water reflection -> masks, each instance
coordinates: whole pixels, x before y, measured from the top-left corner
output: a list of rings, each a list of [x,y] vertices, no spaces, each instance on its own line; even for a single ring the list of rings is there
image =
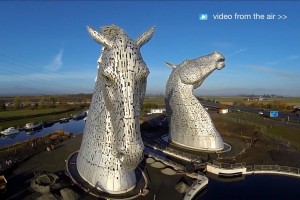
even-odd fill
[[[5,136],[1,136],[0,144],[0,148],[1,147],[12,145],[18,142],[29,140],[33,139],[38,138],[44,135],[55,132],[57,130],[63,130],[71,133],[76,134],[83,132],[83,131],[85,124],[83,120],[70,120],[69,122],[65,123],[60,123],[58,122],[48,127],[46,127],[40,130],[32,131],[28,132],[22,131],[13,135]]]
[[[300,195],[299,184],[300,186],[300,179],[293,177],[278,175],[267,175],[261,174],[259,175],[248,175],[243,177],[239,179],[232,179],[228,178],[225,182],[224,178],[220,179],[221,178],[216,179],[208,175],[209,181],[206,191],[200,192],[195,199],[203,200],[220,199],[246,199],[244,200],[263,199],[299,199]]]
[[[7,135],[1,135],[1,139],[15,139],[16,137],[20,132],[18,132],[13,134]]]

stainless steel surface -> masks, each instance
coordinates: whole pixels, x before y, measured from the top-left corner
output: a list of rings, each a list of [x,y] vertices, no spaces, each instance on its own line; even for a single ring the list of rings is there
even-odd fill
[[[135,187],[136,181],[134,170],[141,161],[144,147],[141,137],[140,130],[140,110],[145,94],[147,78],[149,71],[140,53],[140,47],[150,40],[154,32],[154,27],[148,30],[135,40],[130,39],[124,30],[116,26],[112,25],[110,26],[102,27],[100,32],[88,27],[88,32],[95,41],[103,45],[102,53],[98,61],[98,73],[92,100],[84,131],[83,139],[78,156],[77,163],[79,174],[90,184],[103,191],[114,194],[123,193],[132,189]]]
[[[221,150],[225,147],[222,139],[215,127],[208,113],[193,94],[193,89],[198,88],[209,75],[216,69],[221,70],[225,65],[225,59],[223,55],[218,52],[214,52],[214,53],[194,59],[185,61],[178,65],[167,63],[168,66],[172,68],[172,72],[168,80],[167,84],[165,97],[166,101],[166,105],[169,127],[169,137],[171,141],[180,145],[200,150],[217,151]]]

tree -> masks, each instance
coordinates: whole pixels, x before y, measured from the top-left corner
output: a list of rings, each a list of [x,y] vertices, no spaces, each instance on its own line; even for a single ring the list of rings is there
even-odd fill
[[[249,105],[252,107],[259,108],[259,103],[256,101],[253,102]]]
[[[30,108],[31,106],[31,101],[30,97],[26,96],[28,97],[24,97],[23,102],[23,103],[26,108]]]
[[[66,98],[65,97],[61,97],[59,101],[59,107],[62,108],[68,108],[71,106],[69,106]]]
[[[6,110],[6,105],[4,101],[0,100],[0,111],[2,111]]]
[[[17,96],[15,96],[13,102],[14,107],[16,110],[20,108],[21,106],[21,102],[19,97]]]
[[[32,108],[33,110],[38,108],[39,106],[37,102],[35,103],[34,104]]]
[[[290,111],[293,111],[294,110],[294,106],[290,105],[287,105],[286,109]]]
[[[45,109],[47,102],[46,104],[46,99],[43,95],[43,98],[42,96],[39,102],[39,108],[43,109],[44,107]]]
[[[51,108],[55,108],[56,107],[57,97],[53,96],[49,96],[48,99],[48,103]]]
[[[227,105],[225,104],[219,104],[220,108],[223,109],[227,108]]]
[[[233,105],[240,106],[245,106],[246,105],[244,101],[240,100],[237,100],[233,102]]]
[[[88,107],[91,101],[91,99],[87,97],[85,97],[84,102],[85,107]]]

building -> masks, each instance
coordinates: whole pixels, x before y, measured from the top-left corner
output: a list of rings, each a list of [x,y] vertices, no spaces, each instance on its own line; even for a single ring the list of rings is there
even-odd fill
[[[166,112],[166,109],[164,108],[155,108],[157,109],[151,109],[149,114],[148,112],[148,115],[153,114],[162,114]]]
[[[219,113],[222,114],[226,114],[230,111],[227,109],[219,109]]]

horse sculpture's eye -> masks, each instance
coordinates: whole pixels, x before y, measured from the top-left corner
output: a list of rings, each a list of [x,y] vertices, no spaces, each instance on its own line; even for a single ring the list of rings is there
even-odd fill
[[[111,85],[113,82],[112,78],[109,76],[104,74],[102,75],[104,80],[106,81],[104,82],[108,85]]]

